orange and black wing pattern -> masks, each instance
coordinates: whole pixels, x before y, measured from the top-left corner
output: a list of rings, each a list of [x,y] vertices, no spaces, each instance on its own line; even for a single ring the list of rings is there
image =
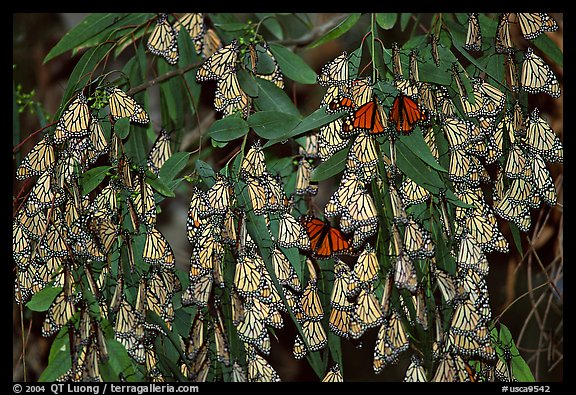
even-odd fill
[[[372,100],[360,106],[350,117],[343,125],[343,131],[347,133],[351,132],[353,130],[360,129],[368,131],[369,134],[380,134],[385,131],[387,124],[386,116],[378,102],[377,98],[375,95]]]
[[[421,110],[416,102],[410,98],[401,94],[399,94],[394,101],[390,113],[389,119],[395,127],[396,131],[407,135],[412,132],[415,125],[418,121],[426,120],[426,114]]]
[[[336,255],[350,253],[351,249],[350,243],[344,233],[321,220],[312,216],[303,216],[301,219],[301,223],[305,228],[311,243],[311,249],[313,256],[319,259],[329,259]]]

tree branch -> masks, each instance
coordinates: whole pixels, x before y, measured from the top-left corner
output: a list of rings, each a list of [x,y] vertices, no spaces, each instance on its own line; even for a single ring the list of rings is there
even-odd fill
[[[184,67],[180,68],[170,71],[140,85],[134,87],[127,91],[126,93],[131,96],[144,90],[148,88],[178,75],[183,75],[189,71],[195,68],[200,66],[203,62],[202,60],[201,62],[190,64]]]
[[[298,38],[290,38],[288,39],[275,41],[276,43],[281,44],[286,46],[303,47],[313,42],[324,34],[338,25],[348,16],[344,14],[342,17],[336,17],[329,20],[325,23],[312,29],[304,35]]]

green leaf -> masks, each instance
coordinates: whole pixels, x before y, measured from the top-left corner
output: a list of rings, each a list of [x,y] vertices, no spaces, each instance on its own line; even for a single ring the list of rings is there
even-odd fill
[[[283,31],[281,26],[276,18],[274,13],[255,13],[256,16],[261,20],[263,24],[277,39],[282,40],[284,39]]]
[[[68,335],[68,326],[63,326],[61,330],[58,333],[51,347],[47,366],[42,373],[38,380],[40,382],[54,382],[71,368],[70,347],[70,339]]]
[[[57,295],[62,291],[63,287],[47,287],[36,293],[26,305],[30,310],[39,312],[46,311],[49,309]]]
[[[346,114],[343,112],[332,114],[327,114],[324,107],[322,107],[317,110],[305,118],[281,139],[273,139],[267,142],[262,148],[266,148],[275,144],[288,138],[294,137],[329,123],[341,117]]]
[[[279,64],[280,69],[283,74],[294,81],[304,84],[316,84],[317,75],[301,57],[280,44],[272,43],[270,46],[270,50]]]
[[[96,47],[91,48],[82,56],[74,68],[68,79],[67,87],[62,98],[62,103],[67,103],[74,92],[80,88],[82,88],[87,84],[91,77],[92,73],[97,67],[99,63],[103,60],[106,55],[113,47],[113,43],[104,43]],[[54,119],[58,119],[65,108],[62,106],[56,114]]]
[[[100,364],[100,372],[104,381],[110,381],[115,382],[120,381],[121,375],[128,381],[132,382],[136,381],[140,381],[144,378],[139,374],[126,350],[125,346],[114,338],[106,336],[105,341],[109,357],[107,361]]]
[[[316,182],[325,180],[343,171],[346,166],[347,157],[351,144],[351,142],[347,147],[337,152],[333,155],[327,160],[314,169],[311,175],[311,181]]]
[[[268,139],[285,140],[288,132],[294,128],[300,121],[299,117],[286,113],[274,111],[259,111],[249,117],[247,121],[249,126],[254,129],[254,130],[260,137]]]
[[[194,44],[190,36],[185,29],[181,29],[178,38],[178,44],[179,54],[178,65],[180,69],[188,65],[197,63],[201,61],[200,57],[196,52]],[[191,115],[195,114],[199,104],[201,89],[201,85],[196,81],[194,69],[182,75],[186,87],[184,91],[190,102]]]
[[[120,139],[124,139],[129,135],[130,127],[130,119],[128,118],[120,118],[115,122],[114,126],[114,130],[116,134]]]
[[[123,19],[128,14],[124,13],[120,14],[116,13],[94,13],[89,15],[81,22],[64,36],[50,51],[46,56],[43,62],[44,64],[59,55],[78,46],[79,46],[91,37],[101,32],[101,31]]]
[[[351,29],[358,21],[362,13],[352,13],[336,26],[333,28],[320,38],[315,41],[307,47],[309,49],[314,48],[327,42],[334,40],[342,35]]]
[[[256,82],[256,77],[250,72],[244,69],[240,69],[237,73],[238,83],[239,81],[240,86],[245,93],[249,96],[253,98],[258,96],[258,86]]]
[[[514,377],[520,382],[535,382],[535,379],[531,372],[530,368],[524,359],[523,359],[518,350],[516,352],[512,352],[512,359],[511,363],[512,373]]]
[[[166,197],[175,197],[175,195],[173,191],[161,177],[160,177],[152,179],[152,178],[147,179],[147,181],[153,188],[155,190],[162,195]]]
[[[214,26],[225,31],[230,32],[236,32],[241,31],[246,27],[245,23],[236,22],[218,23],[214,22]]]
[[[273,82],[260,78],[256,78],[256,82],[258,86],[258,96],[254,100],[254,104],[259,111],[276,111],[291,114],[296,116],[300,116],[300,113],[292,101],[284,91],[276,86]]]
[[[402,150],[405,146],[420,159],[433,168],[439,171],[443,172],[448,173],[448,170],[441,166],[436,159],[432,154],[428,145],[424,139],[422,133],[413,132],[408,136],[402,136],[400,141],[398,139],[398,145]]]
[[[112,166],[102,166],[94,168],[87,171],[80,176],[79,182],[83,197],[89,193],[95,189],[104,179],[108,174]]]
[[[160,169],[159,173],[159,177],[166,181],[175,179],[178,174],[185,168],[188,162],[191,152],[175,152],[166,161]]]
[[[518,228],[513,222],[509,222],[510,231],[512,235],[514,243],[517,249],[517,250],[520,254],[522,257],[524,255],[522,245],[522,241],[520,232]]]
[[[516,346],[509,330],[504,324],[500,323],[500,331],[498,337],[500,344],[497,344],[497,351],[502,350],[502,347],[509,348],[512,358],[511,365],[514,378],[521,382],[534,382],[535,380],[528,365],[522,357]]]
[[[182,95],[182,85],[179,79],[175,78],[171,78],[160,83],[160,100],[162,112],[163,126],[167,129],[179,129],[183,127],[184,101]],[[158,74],[163,75],[173,70],[174,66],[170,65],[162,58],[157,64]]]
[[[376,13],[376,18],[375,18],[377,23],[381,28],[385,30],[389,30],[393,28],[396,22],[397,18],[397,13]]]
[[[444,190],[448,189],[440,178],[438,173],[416,155],[401,140],[396,140],[396,163],[399,169],[407,176],[415,182],[433,193],[438,194],[440,190]]]
[[[195,164],[196,170],[204,182],[205,183],[206,183],[208,187],[212,187],[215,182],[215,173],[211,166],[205,162],[201,160],[197,160]]]
[[[243,119],[238,117],[231,116],[223,118],[214,122],[209,129],[207,135],[214,140],[221,142],[225,142],[234,140],[247,134],[249,130],[248,123]]]
[[[559,47],[545,34],[542,34],[532,41],[535,46],[542,51],[545,57],[556,63],[559,67],[563,68],[563,54]]]
[[[406,28],[412,16],[412,13],[401,13],[400,18],[400,23],[402,33]]]

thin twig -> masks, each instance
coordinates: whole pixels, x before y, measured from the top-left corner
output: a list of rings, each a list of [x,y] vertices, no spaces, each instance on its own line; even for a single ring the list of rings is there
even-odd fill
[[[329,20],[325,23],[319,26],[315,27],[306,34],[298,38],[291,38],[283,40],[275,41],[277,43],[286,46],[300,47],[304,47],[310,44],[323,35],[340,24],[344,20],[347,15],[343,15],[342,19],[336,17]]]
[[[150,87],[176,76],[183,75],[189,71],[195,68],[200,66],[204,61],[196,63],[190,64],[184,67],[173,70],[159,76],[151,80],[136,86],[127,91],[126,93],[131,96],[135,94],[145,90]]]

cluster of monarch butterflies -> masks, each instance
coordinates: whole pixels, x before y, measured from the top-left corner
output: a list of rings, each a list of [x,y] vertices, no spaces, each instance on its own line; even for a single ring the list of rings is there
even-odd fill
[[[152,187],[146,182],[145,167],[134,174],[120,139],[114,131],[107,137],[95,111],[91,111],[84,93],[80,90],[63,112],[53,134],[47,134],[26,155],[16,171],[16,178],[22,181],[37,175],[37,180],[18,210],[13,223],[13,256],[17,266],[15,296],[18,303],[24,304],[44,288],[55,287],[60,289],[47,312],[42,329],[43,336],[50,336],[67,326],[74,341],[71,367],[59,380],[100,380],[99,363],[108,359],[105,337],[113,337],[126,347],[128,354],[137,362],[146,365],[151,378],[162,379],[156,366],[156,357],[151,341],[164,330],[145,321],[146,311],[154,311],[170,329],[174,314],[172,297],[180,285],[174,271],[174,255],[166,239],[156,228],[156,204]],[[143,124],[149,123],[148,115],[136,101],[117,87],[104,88],[108,95],[109,116],[113,122],[128,117],[132,122]],[[107,156],[112,169],[108,184],[96,191],[82,196],[81,177],[102,156]],[[169,134],[162,130],[148,155],[147,164],[150,173],[158,175],[159,170],[171,154]],[[124,288],[126,275],[137,288],[136,300],[129,299]],[[133,243],[136,236],[141,238],[143,246],[141,259],[135,259]],[[113,255],[122,262],[112,273],[109,261]],[[123,217],[130,217],[132,232],[121,228]],[[76,314],[79,318],[79,326],[67,325]],[[95,302],[83,296],[88,293],[95,296]],[[109,327],[102,325],[102,318],[109,321]],[[96,303],[97,315],[91,303]],[[108,291],[115,286],[113,295]]]
[[[419,80],[417,51],[410,51],[409,78],[403,76],[400,47],[392,45],[393,86],[397,92],[388,112],[369,78],[351,76],[347,52],[323,66],[317,82],[328,89],[321,103],[329,114],[344,111],[345,115],[309,134],[299,152],[295,195],[316,195],[319,185],[309,181],[315,158],[324,161],[349,146],[345,169],[340,183],[324,208],[324,217],[338,219],[338,227],[309,214],[296,219],[280,178],[267,171],[264,154],[258,141],[244,155],[238,175],[248,194],[246,210],[263,219],[273,245],[267,258],[246,230],[246,213],[239,212],[234,179],[218,173],[208,188],[194,187],[187,220],[187,236],[193,247],[187,288],[182,291],[181,304],[198,306],[188,338],[182,340],[181,373],[190,380],[205,381],[215,362],[231,370],[236,381],[280,381],[280,377],[263,355],[271,353],[270,330],[284,327],[282,312],[292,314],[300,327],[292,352],[297,360],[326,347],[325,312],[320,298],[316,260],[334,259],[334,280],[330,295],[328,328],[339,337],[358,341],[368,329],[377,329],[373,368],[377,374],[409,349],[417,327],[434,333],[435,372],[425,372],[418,343],[414,344],[405,381],[466,381],[478,378],[471,366],[478,362],[484,379],[513,380],[506,361],[496,355],[489,329],[491,317],[486,279],[489,264],[484,253],[508,251],[508,245],[498,227],[495,213],[525,232],[530,228],[530,210],[544,203],[556,205],[556,191],[545,162],[563,162],[563,145],[536,107],[527,118],[517,99],[509,109],[505,94],[482,78],[471,78],[455,64],[452,71],[463,116],[446,87]],[[145,365],[149,380],[164,381],[152,341],[165,330],[145,321],[146,311],[154,311],[171,331],[174,318],[173,296],[181,287],[174,271],[174,255],[168,241],[156,227],[156,202],[143,168],[133,177],[131,166],[115,133],[108,139],[82,91],[78,93],[59,119],[53,135],[46,135],[25,157],[17,170],[17,179],[39,176],[13,223],[13,256],[17,265],[16,300],[22,304],[48,285],[61,288],[47,314],[42,333],[48,337],[63,328],[78,311],[79,326],[68,325],[75,341],[72,367],[61,380],[99,380],[98,363],[108,358],[103,328],[84,296],[77,275],[81,261],[90,293],[96,296],[100,317],[112,318],[114,335],[137,363]],[[171,26],[167,14],[160,14],[147,43],[149,50],[174,65],[178,62],[177,32],[184,26],[204,60],[196,76],[198,81],[216,80],[215,108],[226,116],[238,111],[248,117],[252,100],[241,88],[236,73],[250,63],[250,72],[283,88],[283,77],[267,43],[249,45],[249,60],[241,59],[238,41],[223,46],[213,29],[207,29],[203,14],[184,14]],[[452,274],[437,265],[432,232],[409,208],[432,200],[432,193],[400,172],[391,156],[380,153],[380,138],[399,139],[412,133],[418,125],[435,159],[441,156],[435,140],[442,134],[448,143],[449,175],[456,197],[468,207],[455,207],[455,227],[443,222],[445,234],[455,240],[451,254],[457,266]],[[528,47],[519,77],[509,30],[511,14],[501,14],[496,39],[496,51],[504,54],[510,92],[546,93],[555,98],[560,95],[559,83],[549,66]],[[77,177],[106,153],[116,168],[116,178],[93,196],[82,196]],[[107,88],[112,121],[127,117],[135,123],[148,124],[148,116],[142,107],[118,88]],[[389,262],[381,262],[381,250],[372,241],[382,225],[373,192],[389,196],[392,212]],[[555,21],[546,14],[515,14],[526,40],[557,28]],[[170,135],[162,130],[148,155],[148,171],[156,175],[171,154]],[[465,49],[478,51],[483,47],[477,13],[470,15]],[[239,362],[230,357],[229,319],[235,327],[247,360]],[[307,276],[299,276],[286,254],[291,248],[305,251]],[[114,276],[105,262],[117,246],[122,246],[121,263]],[[135,260],[132,243],[137,236],[145,235],[142,258],[146,271]],[[273,61],[272,73],[257,73],[259,52]],[[343,381],[341,368],[335,363],[322,381]],[[494,183],[492,205],[485,202],[483,184]],[[133,235],[119,228],[124,212],[131,220]],[[497,181],[492,182],[485,165],[497,165]],[[434,295],[428,294],[423,283],[430,278],[435,280]],[[134,299],[124,290],[125,281],[138,288]],[[226,264],[234,262],[233,277],[225,280]],[[114,286],[114,295],[104,295],[103,290]],[[451,306],[451,314],[445,314],[439,306]],[[384,161],[386,176],[377,165]],[[265,262],[269,258],[274,277]],[[383,294],[375,291],[383,283]]]
[[[208,28],[203,13],[188,13],[184,14],[177,19],[174,25],[171,25],[168,19],[168,14],[162,13],[157,16],[155,25],[147,40],[147,47],[152,54],[163,57],[169,64],[174,65],[178,63],[179,56],[178,47],[178,35],[183,27],[189,35],[195,47],[196,53],[204,58],[208,58],[222,46],[221,41],[213,28]]]
[[[247,67],[241,56],[240,45],[235,38],[228,45],[222,46],[203,62],[196,75],[196,80],[200,82],[212,80],[216,81],[216,89],[214,99],[214,108],[226,117],[236,112],[240,112],[244,118],[248,117],[253,99],[242,89],[238,80],[238,71]],[[271,81],[281,90],[284,86],[283,76],[277,63],[266,42],[260,44],[250,44],[248,48],[250,68],[252,74],[260,78]],[[268,73],[258,73],[259,59],[262,55],[266,57],[274,64],[272,72]]]

